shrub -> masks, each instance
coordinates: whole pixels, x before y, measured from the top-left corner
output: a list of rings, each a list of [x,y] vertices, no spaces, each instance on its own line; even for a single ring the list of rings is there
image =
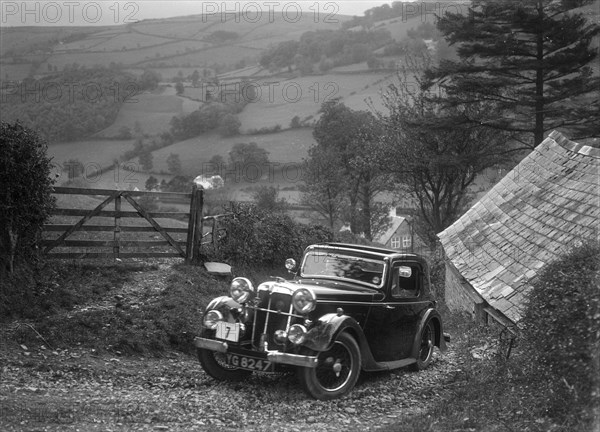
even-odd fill
[[[33,257],[43,224],[48,217],[55,201],[51,195],[54,179],[50,179],[51,163],[46,153],[47,146],[34,131],[25,128],[18,123],[11,124],[2,122],[0,128],[0,182],[1,186],[0,195],[0,276],[6,271],[13,272],[15,256],[28,260]]]
[[[299,260],[305,248],[310,244],[331,241],[332,235],[328,229],[318,226],[309,226],[296,223],[285,213],[265,211],[252,204],[245,204],[231,203],[228,211],[234,215],[221,223],[227,231],[227,235],[218,249],[216,258],[238,266],[256,265],[273,267],[277,265],[283,265],[284,260],[291,257]]]
[[[590,243],[571,250],[568,254],[546,267],[533,284],[528,299],[523,320],[521,320],[523,345],[529,347],[524,353],[526,364],[530,367],[529,376],[537,381],[538,388],[546,394],[548,412],[557,417],[570,416],[583,416],[586,408],[597,407],[600,401],[600,383],[598,367],[600,356],[600,294],[598,288],[598,278],[600,274],[600,243]]]

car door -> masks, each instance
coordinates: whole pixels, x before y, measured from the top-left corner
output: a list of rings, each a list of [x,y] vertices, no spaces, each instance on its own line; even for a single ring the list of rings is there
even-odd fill
[[[424,298],[423,281],[423,269],[420,263],[409,261],[396,261],[391,265],[389,282],[386,288],[386,296],[384,301],[374,304],[369,319],[369,344],[375,360],[379,362],[400,360],[409,357],[421,314],[427,306],[428,300]]]

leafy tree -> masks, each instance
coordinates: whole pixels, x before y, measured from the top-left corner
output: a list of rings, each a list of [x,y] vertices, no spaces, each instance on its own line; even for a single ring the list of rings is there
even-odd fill
[[[451,78],[443,82],[449,102],[455,105],[486,102],[492,102],[496,108],[483,117],[467,117],[471,123],[484,124],[493,129],[512,132],[514,138],[528,146],[535,146],[543,140],[545,132],[559,128],[567,129],[574,137],[581,138],[598,135],[600,131],[600,108],[597,95],[600,77],[592,74],[591,65],[598,55],[596,46],[591,42],[600,31],[600,24],[588,20],[580,8],[590,4],[593,0],[525,0],[518,2],[504,0],[494,1],[474,0],[466,13],[449,13],[439,19],[438,28],[452,45],[456,45],[460,61],[444,61],[429,74],[430,78]]]
[[[268,153],[265,149],[261,148],[254,142],[248,143],[238,143],[233,146],[229,154],[230,165],[233,167],[239,166],[243,169],[251,164],[256,165],[262,168],[269,163]]]
[[[386,169],[393,173],[403,192],[419,204],[419,213],[422,224],[416,224],[422,237],[435,244],[435,234],[452,224],[462,212],[467,201],[469,189],[478,174],[486,169],[504,161],[508,153],[505,145],[507,137],[501,133],[482,126],[471,125],[461,121],[466,116],[488,115],[490,107],[483,104],[471,104],[459,107],[446,107],[432,98],[424,83],[426,79],[418,75],[414,77],[416,84],[408,79],[409,69],[413,70],[419,66],[409,65],[400,73],[398,85],[390,85],[384,97],[384,103],[390,114],[385,119],[388,146],[379,157],[386,162]]]
[[[172,174],[176,176],[180,175],[182,171],[182,167],[179,155],[178,154],[170,153],[171,154],[167,157],[166,164],[167,162],[168,171]]]
[[[151,176],[146,180],[145,185],[145,189],[148,191],[154,191],[158,189],[159,189],[159,184],[158,179],[153,176]]]
[[[153,156],[152,152],[148,151],[144,151],[139,157],[139,163],[144,171],[151,171],[153,167]]]
[[[283,198],[279,198],[279,189],[275,187],[271,186],[260,186],[257,191],[253,195],[253,200],[258,208],[264,211],[277,212],[284,212],[288,207],[287,201]]]
[[[138,84],[141,90],[152,90],[156,89],[161,79],[160,74],[152,70],[144,70],[144,71],[138,80]]]
[[[240,120],[238,118],[235,114],[225,114],[219,121],[218,131],[222,137],[229,137],[233,136],[238,135],[241,124]]]
[[[160,186],[161,191],[166,192],[189,192],[192,187],[193,179],[187,176],[177,175],[168,182],[162,179]]]
[[[43,223],[49,216],[54,204],[54,200],[51,194],[54,181],[51,177],[51,163],[46,153],[47,147],[37,133],[24,127],[18,123],[10,124],[3,121],[0,125],[0,182],[2,186],[0,194],[0,276],[13,272],[16,255],[25,258],[31,257],[40,235]]]
[[[194,70],[191,76],[191,81],[193,86],[196,87],[198,86],[200,77],[198,70]]]
[[[344,207],[346,203],[346,195],[343,169],[340,165],[333,149],[326,149],[321,146],[314,146],[309,149],[308,157],[303,163],[303,183],[300,188],[302,195],[302,203],[310,207],[326,220],[331,230],[333,231],[336,223],[340,218]]]
[[[182,95],[184,92],[184,86],[182,82],[180,81],[179,81],[175,84],[176,94],[178,95]]]
[[[210,166],[211,174],[213,174],[218,175],[225,166],[225,162],[224,158],[220,155],[213,155],[210,159],[208,163]]]
[[[365,111],[355,111],[336,100],[324,102],[321,108],[322,115],[316,125],[313,134],[318,146],[321,150],[314,152],[313,156],[323,156],[328,155],[336,158],[335,162],[339,165],[348,202],[347,216],[353,233],[363,233],[370,241],[375,233],[372,222],[381,218],[377,214],[380,210],[373,207],[374,199],[380,192],[388,189],[390,185],[389,178],[381,169],[382,163],[376,157],[381,140],[381,126],[373,114]]]

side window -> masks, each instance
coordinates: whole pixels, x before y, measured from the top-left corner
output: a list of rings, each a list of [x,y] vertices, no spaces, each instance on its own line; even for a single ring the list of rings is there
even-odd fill
[[[419,267],[415,265],[397,264],[393,267],[392,274],[392,286],[391,293],[393,298],[414,298],[419,296],[419,284],[420,276],[419,278],[420,271]]]

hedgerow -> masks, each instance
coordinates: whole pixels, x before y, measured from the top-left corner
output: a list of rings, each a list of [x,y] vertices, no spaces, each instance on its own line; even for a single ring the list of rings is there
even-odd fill
[[[232,203],[227,211],[234,215],[222,223],[228,232],[212,258],[221,260],[237,266],[259,265],[266,267],[282,266],[286,258],[294,258],[299,261],[305,248],[310,244],[331,241],[333,237],[331,231],[321,225],[306,225],[295,222],[291,217],[282,212],[272,211],[266,211],[253,204],[246,204]]]
[[[526,372],[536,384],[539,392],[545,396],[547,414],[559,418],[575,417],[582,418],[591,415],[591,409],[600,405],[600,289],[600,243],[594,242],[575,248],[562,258],[547,266],[533,284],[526,306],[524,318],[520,323],[522,327],[521,344],[529,349],[523,351]]]

